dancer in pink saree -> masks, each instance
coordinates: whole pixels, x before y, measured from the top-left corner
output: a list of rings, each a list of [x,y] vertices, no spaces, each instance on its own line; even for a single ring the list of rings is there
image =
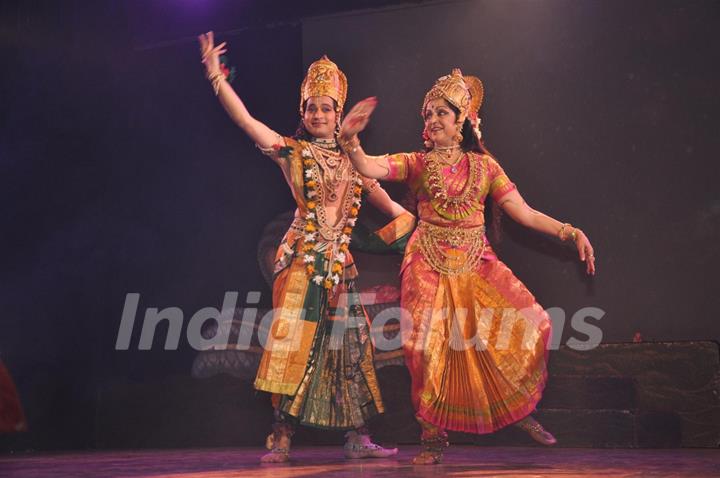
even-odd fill
[[[489,154],[480,141],[478,113],[483,97],[482,83],[475,77],[464,77],[458,69],[439,79],[425,97],[422,110],[425,125],[426,151],[369,157],[362,150],[357,134],[364,129],[376,104],[372,98],[359,103],[347,116],[341,129],[340,143],[360,173],[368,177],[393,181],[405,181],[416,197],[419,223],[407,246],[402,267],[402,307],[412,324],[404,340],[405,359],[412,379],[412,402],[423,431],[422,437],[423,451],[413,461],[419,464],[435,464],[441,461],[444,448],[448,446],[446,429],[484,435],[514,423],[525,430],[536,440],[547,445],[555,444],[555,438],[530,416],[541,397],[547,378],[547,363],[551,326],[549,316],[507,266],[497,258],[485,236],[484,219],[485,199],[491,197],[511,218],[528,227],[573,242],[590,275],[595,273],[593,248],[582,230],[560,222],[529,207],[494,157]]]

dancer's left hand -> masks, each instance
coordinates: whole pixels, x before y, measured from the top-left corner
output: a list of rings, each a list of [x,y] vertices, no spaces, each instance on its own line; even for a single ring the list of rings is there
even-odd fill
[[[340,136],[346,138],[350,138],[363,131],[369,122],[370,117],[378,103],[377,97],[370,97],[359,102],[351,109],[342,122],[340,130]]]
[[[576,229],[577,235],[576,246],[579,254],[580,260],[586,262],[586,270],[589,275],[595,275],[595,259],[594,250],[589,240],[583,231]]]
[[[226,41],[216,46],[214,43],[214,33],[211,31],[200,35],[198,37],[202,59],[202,63],[205,65],[207,74],[209,75],[214,73],[220,71],[220,56],[226,52]]]

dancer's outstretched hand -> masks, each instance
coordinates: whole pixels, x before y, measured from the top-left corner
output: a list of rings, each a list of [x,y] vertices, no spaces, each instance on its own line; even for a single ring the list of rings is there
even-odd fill
[[[368,123],[371,115],[378,103],[377,97],[369,97],[357,103],[346,116],[342,122],[340,130],[340,136],[347,138],[351,138],[364,130]]]
[[[208,74],[220,71],[220,62],[219,57],[228,50],[225,49],[227,43],[224,42],[216,46],[214,44],[214,33],[210,31],[204,34],[200,34],[198,37],[202,59],[202,63],[206,65],[206,70]]]
[[[595,274],[595,261],[594,250],[587,237],[583,231],[577,230],[578,236],[576,241],[576,245],[581,260],[586,262],[586,269],[588,274],[593,275]]]

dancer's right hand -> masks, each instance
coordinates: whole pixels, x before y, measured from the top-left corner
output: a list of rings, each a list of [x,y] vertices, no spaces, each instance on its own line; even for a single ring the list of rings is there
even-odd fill
[[[351,138],[360,132],[363,131],[369,122],[370,117],[378,103],[377,97],[369,97],[357,103],[346,116],[342,122],[340,130],[340,136],[346,138]]]
[[[206,65],[206,72],[209,74],[220,71],[220,63],[219,56],[226,52],[226,41],[216,46],[214,44],[214,33],[210,31],[204,34],[200,34],[198,37],[202,59],[202,63]]]

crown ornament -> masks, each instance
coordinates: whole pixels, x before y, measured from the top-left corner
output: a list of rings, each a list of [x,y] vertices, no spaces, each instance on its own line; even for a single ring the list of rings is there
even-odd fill
[[[450,74],[439,78],[425,96],[421,113],[423,116],[426,106],[430,101],[438,99],[443,99],[459,110],[458,123],[462,124],[468,116],[473,122],[477,121],[478,113],[484,97],[484,89],[481,80],[474,76],[464,76],[459,68],[454,68]]]
[[[325,54],[323,57],[310,65],[301,86],[299,111],[302,116],[303,112],[303,107],[305,103],[310,97],[319,96],[327,96],[336,101],[339,113],[343,110],[347,95],[347,80],[345,74]]]

